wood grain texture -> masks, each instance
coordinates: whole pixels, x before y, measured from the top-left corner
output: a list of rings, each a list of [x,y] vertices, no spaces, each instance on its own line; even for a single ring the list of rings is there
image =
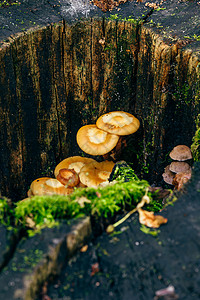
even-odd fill
[[[142,125],[138,132],[128,140],[128,147],[129,153],[123,158],[135,163],[139,173],[143,167],[148,167],[150,171],[149,181],[159,180],[163,161],[169,150],[179,143],[190,145],[195,129],[195,121],[199,112],[199,87],[198,68],[199,60],[192,51],[182,49],[179,44],[167,45],[157,34],[143,26],[129,22],[119,21],[112,21],[102,18],[76,22],[70,25],[64,22],[41,28],[15,38],[0,51],[0,62],[1,66],[0,75],[0,152],[0,186],[1,194],[8,196],[15,200],[24,197],[32,180],[45,175],[51,176],[56,165],[60,160],[72,155],[78,155],[82,153],[76,142],[76,134],[79,128],[86,124],[94,124],[101,114],[113,110],[123,110],[132,113],[140,119]]]

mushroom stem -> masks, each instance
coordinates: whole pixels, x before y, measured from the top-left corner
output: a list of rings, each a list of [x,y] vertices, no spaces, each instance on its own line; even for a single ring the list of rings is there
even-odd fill
[[[129,216],[130,216],[135,212],[136,212],[138,208],[137,207],[131,211],[124,216],[124,217],[114,224],[113,225],[114,228],[118,226],[124,222],[125,220],[129,218]]]
[[[120,160],[120,157],[123,149],[127,146],[126,142],[126,138],[124,136],[120,136],[118,141],[117,144],[114,149],[110,151],[110,152],[103,155],[104,160],[109,160],[116,161]]]
[[[109,233],[113,232],[115,228],[121,224],[126,220],[134,213],[139,209],[145,205],[146,203],[148,204],[150,203],[150,199],[148,195],[147,196],[148,191],[148,187],[147,189],[146,187],[145,194],[142,198],[141,200],[136,207],[137,208],[135,208],[129,212],[121,219],[112,225],[110,225],[108,226],[106,231]]]

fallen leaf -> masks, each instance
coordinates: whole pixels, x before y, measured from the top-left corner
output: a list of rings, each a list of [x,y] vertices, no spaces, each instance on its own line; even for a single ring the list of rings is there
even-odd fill
[[[103,12],[110,11],[116,7],[117,7],[121,4],[123,4],[127,2],[129,0],[92,0],[92,3],[96,6],[100,8]]]
[[[85,205],[85,203],[91,203],[91,201],[85,197],[83,196],[74,201],[78,202],[78,204],[81,205],[79,206],[83,208]]]
[[[97,197],[100,198],[101,198],[101,193],[97,192],[96,193]]]
[[[33,220],[32,218],[28,217],[26,217],[26,225],[30,228],[35,228],[36,224]]]
[[[86,252],[88,248],[88,245],[84,245],[80,250],[80,252]]]
[[[99,263],[97,262],[98,263],[94,263],[91,267],[91,276],[93,276],[100,271],[99,267]]]
[[[170,285],[166,288],[158,290],[155,292],[156,296],[162,297],[165,296],[173,295],[175,294],[175,290],[174,286]]]
[[[159,215],[157,215],[155,216],[153,212],[149,212],[144,210],[140,208],[139,210],[138,208],[139,216],[139,222],[144,225],[148,227],[156,228],[160,227],[161,224],[163,224],[167,223],[168,220],[165,218]]]

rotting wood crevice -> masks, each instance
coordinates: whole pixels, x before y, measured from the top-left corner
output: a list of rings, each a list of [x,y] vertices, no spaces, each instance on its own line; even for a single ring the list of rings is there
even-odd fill
[[[105,17],[103,17],[102,20],[102,28],[103,38],[105,38]]]
[[[57,86],[54,82],[54,90],[56,103],[56,107],[57,121],[58,137],[59,146],[58,147],[58,155],[56,155],[56,154],[55,152],[55,157],[61,158],[60,157],[62,152],[62,148],[61,133],[60,119],[59,112],[59,102],[57,90]]]
[[[138,66],[139,60],[138,56],[140,51],[140,35],[141,25],[139,22],[136,26],[136,46],[134,55],[135,57],[135,67],[133,73],[133,83],[134,81],[133,90],[133,97],[131,103],[130,103],[133,108],[134,112],[135,110],[135,106],[137,91],[137,86],[138,70]]]
[[[16,148],[18,152],[18,158],[15,154],[10,151],[10,156],[14,157],[14,161],[10,161],[10,170],[11,172],[10,177],[11,179],[14,174],[14,181],[16,177],[15,171],[16,173],[19,168],[23,171],[23,168],[26,161],[24,150],[25,150],[24,133],[23,123],[22,110],[22,100],[20,90],[21,85],[19,82],[19,80],[17,72],[17,65],[16,67],[17,59],[17,50],[18,52],[16,40],[13,39],[13,41],[10,48],[11,59],[13,72],[14,72],[15,84],[15,96],[17,100],[17,104],[16,111],[18,115],[18,125],[19,125],[18,129],[18,133],[16,133],[15,139],[17,136],[18,140],[18,150],[16,146]],[[20,159],[17,167],[17,161],[20,155],[21,157],[21,162]],[[15,149],[12,149],[14,153]],[[24,182],[20,183],[23,185]],[[13,125],[12,123],[11,126]],[[11,141],[11,136],[10,139]]]
[[[91,108],[91,105],[89,106],[90,112],[91,117],[92,115],[92,108],[94,107],[93,86],[93,22],[94,22],[93,18],[91,18],[90,27],[91,25],[90,32],[90,73],[91,71],[90,80],[90,95],[89,95],[92,106]]]
[[[67,98],[67,92],[66,94],[67,88],[67,84],[65,74],[65,47],[66,29],[66,23],[64,19],[62,21],[61,33],[60,37],[61,41],[60,43],[61,47],[61,54],[62,70],[62,74],[64,85],[64,92],[66,96],[66,100]],[[57,163],[62,159],[61,155],[63,148],[62,144],[63,142],[61,138],[61,130],[60,126],[61,124],[59,119],[59,125],[58,123],[59,129],[59,135],[60,149],[58,157],[56,156]],[[69,128],[71,123],[71,115],[68,111],[70,107],[70,104],[68,109],[67,107],[67,109],[68,121],[67,128]],[[57,105],[57,112],[59,116],[59,110]],[[58,99],[57,98],[56,102],[58,106]]]

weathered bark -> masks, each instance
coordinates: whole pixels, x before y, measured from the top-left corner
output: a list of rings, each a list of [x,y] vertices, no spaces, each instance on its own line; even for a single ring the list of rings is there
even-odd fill
[[[159,179],[162,162],[169,150],[175,145],[179,143],[190,145],[195,129],[195,120],[200,110],[199,103],[195,97],[198,92],[198,75],[197,66],[199,62],[192,52],[179,49],[177,45],[170,46],[162,42],[160,38],[148,29],[141,27],[129,22],[88,19],[70,25],[64,23],[45,27],[15,39],[6,47],[1,49],[0,54],[1,73],[0,80],[0,140],[1,146],[0,167],[0,190],[2,194],[17,199],[24,197],[32,180],[43,175],[51,175],[56,164],[62,159],[70,155],[79,155],[81,152],[76,143],[76,132],[84,124],[94,123],[99,115],[105,112],[113,110],[124,110],[134,114],[140,119],[142,126],[138,132],[128,140],[128,151],[124,153],[129,161],[134,162],[138,171],[145,166],[149,166],[151,181]],[[136,156],[140,158],[135,161]]]
[[[140,45],[138,55],[136,104],[135,113],[142,116],[143,134],[143,159],[140,161],[146,166],[154,166],[149,170],[153,171],[148,175],[149,179],[159,181],[163,168],[166,164],[166,159],[167,155],[175,145],[182,144],[191,145],[195,129],[195,121],[200,111],[200,107],[198,99],[199,87],[198,59],[191,50],[184,51],[177,43],[170,46],[162,41],[160,37],[145,27],[141,27],[139,38]]]

